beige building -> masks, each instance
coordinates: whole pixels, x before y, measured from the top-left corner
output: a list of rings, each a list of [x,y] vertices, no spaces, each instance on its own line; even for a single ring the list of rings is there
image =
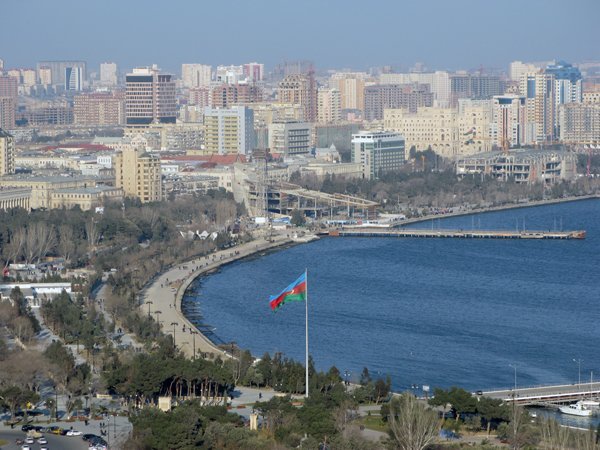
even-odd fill
[[[210,65],[194,64],[182,64],[182,81],[183,87],[188,88],[208,87],[211,82],[212,67]]]
[[[4,131],[0,127],[0,176],[2,175],[13,174],[15,171],[15,145],[13,136]]]
[[[122,201],[123,197],[123,189],[106,186],[99,186],[97,187],[63,189],[57,189],[52,192],[50,198],[50,208],[57,209],[63,208],[70,209],[78,206],[82,211],[87,211],[104,205],[105,201]]]
[[[340,93],[337,89],[329,88],[319,88],[317,96],[318,101],[317,112],[317,123],[338,123],[341,119],[341,100]]]
[[[41,85],[47,86],[52,85],[52,71],[51,67],[43,66],[38,69],[38,77]]]
[[[234,106],[230,108],[205,108],[204,119],[205,136],[204,134],[205,148],[207,153],[227,154],[231,153],[250,154],[255,146],[254,119],[253,110],[244,106]]]
[[[64,189],[78,189],[96,186],[96,180],[92,177],[63,177],[59,176],[47,177],[24,177],[12,175],[10,176],[0,177],[0,187],[26,188],[31,190],[30,205],[32,209],[51,208],[52,193],[57,190]]]
[[[147,153],[145,149],[145,140],[142,138],[134,138],[129,147],[124,149],[115,156],[115,169],[116,187],[121,188],[125,196],[137,198],[143,203],[159,201],[162,199],[162,187],[160,158]]]
[[[16,102],[14,98],[5,96],[6,97],[0,96],[0,128],[7,129],[11,129],[15,128],[15,118]]]
[[[125,96],[124,92],[115,92],[111,93],[87,93],[78,95],[74,97],[74,125],[88,125],[92,126],[97,125],[124,125],[126,121],[125,110]]]
[[[525,97],[513,94],[506,94],[499,96],[494,96],[492,102],[492,114],[493,114],[490,131],[492,145],[505,150],[512,147],[518,147],[525,144],[525,122],[526,118]]]
[[[468,155],[491,150],[491,141],[489,137],[490,115],[485,108],[477,106],[464,106],[461,112],[448,108],[423,107],[418,109],[416,113],[411,113],[403,109],[384,109],[384,121],[383,125],[385,129],[399,132],[405,138],[407,152],[414,148],[420,151],[431,149],[441,156],[451,158],[461,155]]]
[[[594,91],[590,92],[584,92],[582,95],[582,99],[583,103],[594,104],[600,104],[600,91]]]
[[[340,72],[332,75],[330,79],[330,87],[337,89],[340,93],[341,110],[357,110],[364,111],[364,92],[365,84],[368,78],[368,74],[363,72]]]
[[[560,140],[565,143],[589,145],[595,145],[600,144],[600,103],[567,103],[559,106],[559,120]]]
[[[19,207],[29,211],[30,209],[30,205],[31,189],[27,188],[18,188],[0,187],[0,210],[6,210]]]
[[[526,120],[525,141],[528,143],[541,143],[554,141],[555,137],[554,131],[555,121],[555,79],[554,75],[538,72],[530,72],[522,75],[520,82],[520,94],[526,98]]]
[[[304,109],[304,119],[308,122],[315,122],[317,118],[317,86],[314,74],[311,72],[307,74],[295,74],[286,76],[278,85],[278,103],[289,103],[302,105]]]

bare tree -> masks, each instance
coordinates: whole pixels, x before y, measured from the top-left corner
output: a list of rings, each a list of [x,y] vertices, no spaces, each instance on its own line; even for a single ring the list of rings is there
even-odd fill
[[[556,450],[566,450],[570,448],[569,443],[571,435],[569,428],[561,426],[556,420],[550,419],[541,419],[540,426],[543,440],[547,447]]]
[[[68,225],[61,225],[58,230],[59,238],[59,244],[58,249],[62,257],[67,261],[69,260],[71,256],[75,249],[74,237],[73,228]]]
[[[95,249],[96,246],[99,240],[99,232],[96,224],[93,219],[89,222],[87,222],[85,227],[88,244],[91,250]]]
[[[10,242],[6,247],[6,258],[5,269],[12,262],[17,262],[22,255],[25,242],[26,236],[25,230],[21,228],[16,231],[11,237]]]
[[[390,405],[390,411],[388,419],[391,435],[400,449],[405,450],[422,450],[432,443],[439,433],[440,424],[437,413],[418,401],[412,394],[405,393],[398,399],[394,399]]]

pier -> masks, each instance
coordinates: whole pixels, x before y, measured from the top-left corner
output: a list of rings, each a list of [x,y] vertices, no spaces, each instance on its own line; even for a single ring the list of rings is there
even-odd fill
[[[506,402],[515,402],[520,405],[527,406],[546,406],[574,402],[581,400],[600,397],[600,382],[593,383],[543,386],[512,389],[481,391],[477,391],[476,395],[480,395],[493,398],[500,399]]]
[[[379,237],[402,238],[450,238],[473,239],[556,239],[560,240],[581,239],[585,239],[586,232],[582,230],[574,231],[544,231],[522,230],[518,231],[500,230],[466,230],[434,229],[430,230],[424,229],[403,229],[381,228],[358,228],[345,228],[330,230],[327,234],[333,237]]]

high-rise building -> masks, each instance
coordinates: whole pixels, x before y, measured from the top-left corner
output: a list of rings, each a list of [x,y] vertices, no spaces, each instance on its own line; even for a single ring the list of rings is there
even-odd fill
[[[330,86],[336,89],[340,92],[341,108],[343,110],[357,110],[364,111],[364,94],[365,82],[369,76],[365,72],[351,73],[342,72],[333,74],[330,80]]]
[[[115,175],[117,188],[122,188],[125,196],[137,198],[143,203],[159,201],[162,199],[162,193],[161,170],[160,158],[147,153],[145,147],[146,140],[138,136],[132,139],[129,145],[116,155],[115,160]]]
[[[559,122],[560,140],[566,143],[588,145],[596,145],[600,144],[600,103],[568,103],[559,106]]]
[[[105,62],[100,64],[100,81],[102,85],[109,86],[116,86],[118,83],[118,71],[117,64],[113,62]]]
[[[526,105],[526,122],[525,141],[528,143],[539,143],[550,142],[555,139],[555,80],[554,75],[542,73],[528,73],[522,76],[520,83],[520,94],[525,97]]]
[[[245,106],[234,106],[225,109],[221,108],[205,108],[204,115],[205,137],[205,148],[208,153],[226,154],[235,153],[249,155],[255,147],[255,135],[253,125],[254,119],[252,109]]]
[[[445,108],[449,107],[451,90],[450,81],[450,74],[445,71],[435,71],[437,72],[417,73],[383,73],[379,75],[379,84],[409,84],[413,83],[424,84],[429,84],[431,92],[434,94],[434,106]]]
[[[539,68],[536,64],[530,63],[524,63],[520,61],[512,61],[509,66],[509,78],[514,81],[520,82],[522,76],[528,73],[538,72]]]
[[[490,99],[495,95],[501,95],[504,91],[504,87],[499,76],[483,74],[473,74],[463,72],[450,75],[451,99],[451,107],[457,107],[459,99]]]
[[[83,88],[83,71],[81,67],[66,67],[65,70],[65,87],[64,85],[66,91],[81,91]]]
[[[278,85],[278,103],[297,104],[302,105],[304,109],[304,120],[311,122],[315,122],[317,118],[317,86],[313,71],[306,74],[297,74],[286,76]]]
[[[558,109],[560,105],[572,103],[581,103],[583,99],[582,94],[582,76],[579,69],[563,61],[559,61],[548,65],[545,70],[545,74],[550,74],[554,76],[554,95],[555,115],[554,119],[555,133],[555,137],[560,136],[560,123]]]
[[[10,97],[14,99],[15,103],[18,98],[18,89],[19,79],[16,77],[8,75],[0,75],[0,97]]]
[[[245,104],[262,102],[263,98],[263,88],[255,84],[237,83],[227,84],[225,83],[212,88],[211,97],[211,106],[213,107],[226,108],[235,104]]]
[[[311,149],[311,142],[312,128],[311,124],[305,122],[301,122],[293,121],[280,121],[271,123],[268,127],[268,143],[271,153],[277,153],[282,154],[286,157],[301,154],[308,154]]]
[[[8,130],[11,130],[15,128],[15,119],[16,105],[14,97],[4,97],[0,96],[0,128]]]
[[[126,121],[125,112],[125,93],[121,91],[111,93],[105,92],[87,93],[78,95],[74,97],[74,124],[79,125],[100,125],[104,126],[109,125],[125,125]]]
[[[257,63],[253,61],[252,63],[244,64],[243,67],[243,73],[246,78],[247,82],[261,82],[264,78],[264,64]]]
[[[190,88],[188,92],[188,104],[196,106],[203,108],[210,106],[211,98],[210,99],[211,92],[208,87],[197,87],[195,88]]]
[[[323,87],[318,89],[317,122],[322,124],[327,123],[335,123],[341,121],[341,101],[340,92],[336,89]]]
[[[0,71],[1,73],[4,69],[4,60],[0,58]]]
[[[194,64],[182,64],[182,83],[184,88],[205,88],[210,86],[212,74],[212,68],[210,65]]]
[[[33,69],[29,68],[25,68],[20,70],[21,74],[21,84],[26,87],[29,88],[37,84],[37,78],[36,71]]]
[[[493,145],[505,150],[512,147],[519,147],[527,143],[525,134],[526,128],[526,99],[522,96],[511,94],[506,94],[498,96],[493,96],[492,111],[493,116],[490,129],[490,135]]]
[[[0,129],[0,175],[4,175],[13,174],[15,171],[15,149],[14,138],[8,133],[1,128]]]
[[[51,68],[46,66],[43,66],[38,68],[37,73],[38,71],[38,78],[41,84],[45,86],[49,86],[52,85],[52,72]]]
[[[52,85],[65,85],[66,67],[77,68],[81,68],[81,75],[82,83],[87,78],[86,62],[82,61],[39,61],[36,68],[39,73],[41,67],[46,67],[50,68],[51,72]]]
[[[352,162],[361,163],[363,171],[363,178],[368,179],[377,179],[383,174],[401,169],[405,162],[405,140],[400,134],[391,132],[376,132],[362,131],[352,136],[351,157]]]
[[[162,74],[157,67],[134,68],[132,73],[126,74],[126,122],[128,126],[140,127],[146,126],[152,123],[176,123],[176,115],[175,83],[170,74]]]
[[[379,84],[365,87],[365,103],[364,116],[367,121],[379,120],[383,119],[385,109],[407,109],[411,112],[416,112],[417,108],[427,106],[433,106],[433,101],[434,97],[430,90],[429,85],[421,84],[402,85],[390,84]]]
[[[215,81],[222,83],[237,83],[244,80],[244,67],[240,65],[235,65],[225,66],[219,65],[221,66],[217,66],[215,77]]]

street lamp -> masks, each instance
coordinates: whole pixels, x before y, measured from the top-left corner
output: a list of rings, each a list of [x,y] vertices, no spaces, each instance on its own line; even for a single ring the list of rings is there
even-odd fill
[[[196,350],[195,341],[195,337],[198,333],[199,332],[190,329],[190,333],[192,334],[193,338],[193,358],[195,361],[196,357]]]
[[[580,387],[581,383],[581,363],[584,361],[581,359],[572,359],[572,361],[578,364],[578,384]]]
[[[146,303],[148,306],[148,314],[149,318],[151,316],[150,305],[154,304],[153,303],[153,301],[147,301]]]
[[[173,322],[172,321],[171,326],[173,326],[173,342],[175,348],[176,346],[176,336],[175,338],[176,326],[180,325],[177,323],[179,322]]]
[[[163,311],[158,310],[154,311],[155,316],[156,314],[156,322],[159,323],[160,323],[159,319],[159,315],[163,313],[161,312]]]
[[[508,365],[514,369],[514,392],[516,396],[517,384],[517,365],[515,364],[510,364]]]

